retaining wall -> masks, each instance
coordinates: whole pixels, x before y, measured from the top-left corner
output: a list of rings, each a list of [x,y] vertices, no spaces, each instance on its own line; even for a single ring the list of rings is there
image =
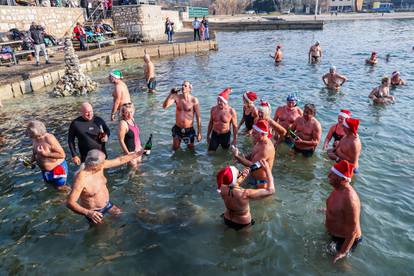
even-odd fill
[[[119,62],[125,59],[142,59],[145,53],[148,53],[151,57],[178,56],[190,53],[194,53],[214,50],[218,50],[218,46],[216,40],[211,40],[207,41],[201,41],[158,45],[126,47],[95,55],[90,57],[80,59],[82,71],[90,71],[96,68],[101,67]],[[0,100],[20,97],[25,94],[39,91],[50,85],[54,84],[65,74],[64,66],[60,65],[45,69],[38,70],[32,73],[25,79],[16,79],[9,83],[4,85],[0,85]]]
[[[0,32],[8,32],[11,28],[16,28],[22,31],[26,31],[29,30],[30,25],[33,21],[39,24],[44,24],[47,32],[57,37],[62,37],[69,28],[77,21],[84,22],[84,10],[80,8],[68,8],[46,7],[34,7],[12,6],[6,6],[0,5]]]

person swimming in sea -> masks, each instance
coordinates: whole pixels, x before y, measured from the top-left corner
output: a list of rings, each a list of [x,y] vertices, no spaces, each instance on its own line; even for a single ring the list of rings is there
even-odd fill
[[[368,59],[366,59],[366,64],[371,65],[376,65],[378,61],[377,58],[377,54],[376,52],[372,52],[370,58]]]
[[[405,85],[406,83],[402,78],[401,80],[400,73],[399,71],[394,71],[391,76],[391,85],[394,86],[398,86]]]

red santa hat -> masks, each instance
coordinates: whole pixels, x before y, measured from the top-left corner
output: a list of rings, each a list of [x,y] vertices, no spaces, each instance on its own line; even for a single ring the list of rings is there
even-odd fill
[[[238,176],[238,172],[236,168],[233,166],[226,166],[226,167],[218,172],[217,177],[217,190],[220,194],[221,189],[221,185],[228,185],[232,186],[236,184]]]
[[[232,92],[232,88],[231,87],[227,87],[229,88],[225,88],[219,95],[218,98],[219,98],[224,102],[227,104],[228,103],[228,99],[231,92]]]
[[[269,103],[267,101],[261,100],[258,108],[260,108],[258,109],[264,112],[267,112],[269,115],[271,112],[271,107]]]
[[[243,96],[246,101],[253,102],[257,99],[257,97],[256,93],[251,91],[248,91],[244,93]]]
[[[359,119],[351,118],[346,118],[343,124],[344,126],[345,127],[349,129],[356,135],[357,135],[359,123],[360,122]]]
[[[253,129],[262,134],[267,135],[268,138],[271,138],[272,136],[272,135],[269,130],[268,122],[265,120],[260,120],[253,125]]]
[[[337,163],[334,164],[331,168],[331,172],[332,172],[340,177],[341,177],[349,181],[351,181],[352,176],[353,174],[354,166],[346,160],[342,160]]]
[[[351,113],[350,111],[345,109],[341,109],[338,115],[339,116],[341,116],[346,119],[349,118],[351,118]]]

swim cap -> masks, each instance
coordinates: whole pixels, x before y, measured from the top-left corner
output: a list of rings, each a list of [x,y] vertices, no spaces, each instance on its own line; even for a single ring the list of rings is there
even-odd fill
[[[221,185],[228,185],[233,186],[236,184],[238,175],[237,169],[233,166],[226,166],[226,167],[218,172],[217,177],[217,190],[220,194]]]
[[[315,43],[315,45],[319,45],[321,43],[317,40]]]
[[[333,65],[331,65],[330,70],[336,71],[336,67]]]
[[[289,94],[287,97],[286,101],[293,101],[297,102],[298,100],[297,96],[294,94]]]
[[[122,72],[120,70],[116,69],[115,69],[111,71],[110,76],[112,76],[114,78],[118,79],[122,79],[123,75],[122,77]]]

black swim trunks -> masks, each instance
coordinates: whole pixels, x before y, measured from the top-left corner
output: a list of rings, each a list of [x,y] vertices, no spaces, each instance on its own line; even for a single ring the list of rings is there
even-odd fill
[[[187,128],[181,128],[176,125],[172,128],[172,134],[173,138],[179,139],[180,141],[182,140],[187,144],[193,144],[195,139],[196,133],[193,127]]]
[[[342,246],[345,241],[345,238],[337,237],[335,236],[331,236],[333,244],[334,242],[335,244],[336,253],[340,251]],[[352,252],[357,248],[358,244],[362,242],[362,237],[356,238],[350,250]]]
[[[292,148],[296,151],[294,152],[301,153],[303,153],[301,154],[305,157],[312,157],[314,152],[314,149],[299,149],[295,146]]]
[[[208,151],[216,151],[220,144],[223,149],[227,149],[230,147],[230,143],[231,133],[230,131],[226,133],[220,134],[219,134],[214,131],[213,130],[211,137],[209,145]]]
[[[147,83],[147,85],[148,89],[155,90],[157,82],[156,82],[155,78],[151,78]]]
[[[222,216],[224,220],[224,222],[228,227],[233,229],[237,231],[238,231],[244,228],[249,226],[253,226],[255,223],[256,222],[252,219],[250,223],[246,224],[240,224],[232,221],[228,219],[222,213],[221,217]]]

